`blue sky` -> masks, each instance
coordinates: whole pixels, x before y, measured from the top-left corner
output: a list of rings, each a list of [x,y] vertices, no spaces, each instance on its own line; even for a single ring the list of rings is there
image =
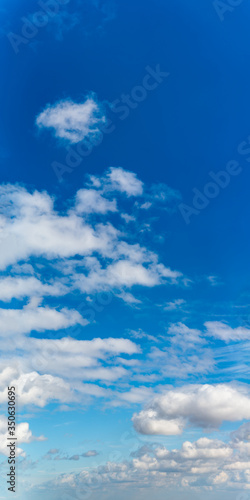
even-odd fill
[[[0,163],[1,167],[0,338],[0,401],[3,413],[0,420],[1,498],[9,498],[6,486],[6,386],[14,384],[18,392],[19,454],[17,499],[88,499],[166,498],[166,491],[173,500],[218,499],[223,493],[228,499],[248,500],[250,460],[249,427],[250,410],[249,369],[250,332],[249,241],[247,226],[249,215],[250,150],[249,97],[249,5],[245,0],[152,2],[105,0],[56,0],[40,2],[1,0],[1,94]]]

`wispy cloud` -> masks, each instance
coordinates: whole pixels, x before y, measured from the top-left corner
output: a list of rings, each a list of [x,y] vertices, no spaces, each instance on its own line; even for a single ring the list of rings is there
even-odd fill
[[[181,308],[181,306],[185,304],[186,301],[183,299],[175,299],[174,301],[170,302],[169,302],[165,305],[164,310],[169,311],[177,310],[177,309]]]

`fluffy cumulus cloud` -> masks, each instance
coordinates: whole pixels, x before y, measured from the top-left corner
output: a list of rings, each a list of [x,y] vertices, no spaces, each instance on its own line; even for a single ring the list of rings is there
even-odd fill
[[[154,398],[145,409],[133,416],[134,427],[139,433],[151,435],[174,435],[181,434],[187,425],[197,427],[208,429],[218,428],[225,421],[234,422],[246,419],[250,419],[250,391],[248,385],[241,385],[235,386],[228,384],[221,384],[213,385],[205,384],[203,385],[190,385],[169,390],[165,393]]]
[[[126,195],[130,198],[131,197],[141,196],[143,193],[144,187],[143,183],[137,176],[134,172],[127,171],[120,167],[110,167],[105,173],[102,177],[97,177],[93,175],[89,176],[89,186],[97,188],[102,190],[102,192],[113,192],[117,191]]]
[[[58,296],[64,295],[66,292],[66,288],[61,282],[52,281],[49,283],[43,283],[35,277],[31,276],[27,277],[19,276],[6,276],[1,278],[0,279],[0,301],[9,302],[12,298],[21,299],[25,297]],[[31,268],[31,274],[33,271]]]
[[[7,385],[10,384],[18,388],[19,405],[34,405],[42,407],[52,401],[56,401],[60,403],[85,403],[92,397],[111,399],[124,397],[111,390],[106,388],[105,384],[114,384],[120,379],[128,379],[131,375],[129,367],[124,369],[122,355],[128,357],[128,361],[140,351],[139,346],[127,339],[108,338],[104,339],[94,339],[90,341],[80,341],[69,338],[55,339],[43,339],[18,337],[10,345],[6,342],[0,342],[0,347],[5,354],[0,363],[0,403],[4,403],[7,397]],[[104,384],[104,388],[99,385],[99,383]],[[123,361],[126,365],[126,357]]]
[[[43,407],[53,401],[63,404],[88,401],[95,397],[106,398],[114,404],[127,404],[146,401],[153,394],[145,387],[134,387],[124,386],[121,392],[114,386],[117,381],[128,381],[139,363],[141,351],[139,344],[123,338],[94,339],[89,341],[78,340],[68,337],[62,330],[74,327],[73,336],[79,336],[90,320],[74,308],[76,294],[84,295],[87,310],[91,310],[92,299],[89,295],[107,291],[137,308],[142,303],[130,291],[133,286],[151,287],[164,284],[178,284],[182,279],[182,273],[171,269],[160,262],[156,253],[139,243],[134,231],[125,232],[119,213],[124,213],[122,204],[130,205],[132,211],[136,197],[143,198],[144,186],[134,173],[120,168],[111,167],[101,176],[91,176],[86,183],[63,209],[57,210],[57,200],[46,192],[30,191],[21,185],[0,185],[0,324],[0,346],[2,354],[0,364],[0,398],[2,403],[6,397],[6,387],[11,381],[18,387],[20,404]],[[52,339],[57,331],[60,338]],[[62,299],[68,307],[62,307]]]
[[[142,182],[138,179],[134,173],[125,171],[121,168],[110,168],[109,173],[108,171],[107,177],[109,181],[111,189],[126,193],[129,196],[137,196],[142,194],[143,190],[143,186]]]
[[[166,281],[175,282],[181,277],[181,273],[172,270],[158,262],[157,255],[136,243],[131,243],[131,234],[125,234],[108,217],[118,210],[117,201],[113,196],[114,193],[124,193],[128,198],[142,193],[142,184],[135,175],[120,168],[111,168],[100,181],[100,186],[85,188],[78,191],[71,207],[66,211],[60,213],[54,209],[54,199],[46,192],[30,192],[21,186],[6,185],[0,187],[0,203],[2,214],[0,222],[0,244],[1,248],[0,268],[3,272],[9,265],[13,265],[13,276],[2,278],[2,300],[6,301],[13,297],[20,298],[31,295],[44,295],[58,296],[67,293],[67,284],[88,293],[99,289],[131,287],[138,284],[151,287]],[[35,275],[32,267],[32,277],[26,274],[25,278],[15,274],[16,264],[30,266],[30,258],[46,259],[52,267],[54,261],[58,271],[61,262],[62,277],[55,282],[53,275],[46,283],[42,282],[40,276]],[[97,185],[96,181],[92,178],[91,183]],[[100,215],[100,220],[95,219]]]
[[[245,441],[241,440],[225,442],[217,439],[203,437],[193,441],[184,441],[179,449],[171,449],[159,444],[152,445],[146,444],[131,453],[131,459],[119,462],[109,461],[105,464],[94,468],[83,468],[80,472],[60,475],[42,487],[49,490],[53,498],[54,493],[65,495],[65,498],[79,498],[84,495],[92,496],[97,499],[100,491],[105,491],[109,498],[113,498],[113,485],[115,485],[116,496],[125,493],[124,497],[133,496],[134,486],[142,490],[144,496],[152,488],[157,498],[165,498],[166,490],[171,497],[175,493],[189,496],[198,494],[197,498],[209,491],[211,494],[210,498],[217,498],[216,492],[226,494],[232,488],[235,495],[237,490],[249,489],[249,450],[244,449]]]
[[[70,310],[65,308],[59,311],[54,308],[51,308],[47,306],[43,307],[38,306],[38,305],[32,301],[21,309],[0,309],[0,336],[5,337],[9,335],[13,335],[30,333],[33,330],[40,331],[50,330],[54,331],[72,326],[76,324],[86,325],[88,322],[82,318],[78,311]]]
[[[36,124],[40,129],[47,128],[52,130],[57,138],[63,139],[73,144],[84,140],[88,138],[90,140],[96,137],[100,131],[101,126],[105,124],[106,120],[104,111],[102,105],[96,100],[94,96],[88,96],[83,103],[76,103],[69,99],[56,102],[54,105],[48,104],[42,112],[36,117]]]
[[[118,167],[111,167],[101,176],[89,176],[86,182],[59,211],[56,198],[46,192],[30,191],[21,185],[0,185],[0,351],[0,404],[6,405],[8,384],[17,387],[19,408],[25,411],[41,411],[51,403],[62,409],[85,407],[98,399],[104,407],[134,407],[133,424],[141,440],[150,435],[181,435],[187,428],[213,430],[219,428],[222,422],[241,422],[250,418],[250,393],[246,384],[188,384],[184,379],[211,374],[215,368],[215,359],[209,344],[220,338],[225,343],[248,339],[248,329],[232,328],[225,323],[207,322],[201,330],[180,322],[168,325],[160,336],[156,331],[146,333],[138,327],[130,331],[130,339],[124,337],[124,332],[109,332],[106,338],[83,339],[90,318],[86,311],[95,311],[94,304],[95,294],[108,295],[124,301],[133,308],[143,308],[142,293],[138,299],[139,287],[143,290],[161,285],[185,285],[185,280],[181,272],[162,263],[155,251],[148,247],[148,237],[138,238],[141,228],[138,218],[148,214],[149,206],[142,208],[145,203],[162,205],[177,196],[165,187],[148,189],[134,173]],[[164,487],[179,481],[185,486],[194,488],[201,483],[207,488],[218,488],[235,480],[236,474],[245,475],[249,467],[249,425],[244,424],[232,434],[229,443],[203,437],[194,442],[185,440],[181,448],[170,450],[161,445],[142,448],[131,459],[124,462],[106,464],[94,469],[83,470],[78,474],[60,476],[50,484],[60,495],[66,489],[70,497],[75,489],[82,491],[98,480],[108,485],[138,483],[142,485],[156,483]],[[91,465],[99,453],[95,448],[75,450],[71,453],[58,450],[52,445],[45,459],[75,462],[87,460]],[[34,439],[27,423],[20,423],[20,442],[29,443]],[[184,312],[184,300],[179,298],[164,306],[166,311]],[[181,385],[177,388],[161,385],[177,377]],[[3,453],[6,428],[4,423],[1,449]],[[72,129],[69,122],[69,133],[79,133],[78,128]],[[81,300],[85,307],[77,308],[76,297],[79,305]]]
[[[16,436],[18,440],[18,444],[27,443],[34,441],[44,441],[46,438],[43,436],[37,437],[33,436],[32,431],[31,431],[27,422],[21,422],[16,427]],[[1,415],[0,420],[0,454],[2,455],[9,456],[9,448],[7,447],[8,441],[9,436],[7,432],[7,418]],[[25,452],[18,446],[16,451],[18,456],[25,457]]]

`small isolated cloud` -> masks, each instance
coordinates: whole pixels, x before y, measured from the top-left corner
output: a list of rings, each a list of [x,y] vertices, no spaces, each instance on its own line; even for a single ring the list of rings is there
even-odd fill
[[[117,168],[111,167],[107,173],[107,177],[110,182],[112,190],[116,190],[127,194],[127,196],[137,196],[142,194],[143,190],[143,183],[137,177],[135,173],[125,170],[120,167]]]
[[[177,204],[181,199],[181,193],[177,190],[173,189],[167,185],[162,183],[158,183],[151,186],[146,190],[143,203],[138,203],[137,207],[143,210],[147,210],[151,208],[151,207],[155,207],[163,209],[169,212],[173,212],[176,210]]]
[[[47,453],[43,458],[47,460],[64,461],[62,460],[74,461],[78,461],[82,458],[89,458],[94,457],[100,455],[98,454],[100,453],[95,450],[90,450],[84,453],[80,454],[68,455],[70,454],[64,454],[58,449],[52,449],[47,452]]]
[[[144,338],[150,341],[157,341],[157,337],[150,335],[146,333],[141,329],[137,329],[139,330],[129,330],[129,334],[136,339],[142,339]]]
[[[150,207],[151,209],[152,203],[150,202],[147,202],[143,203],[140,207],[141,209],[148,210]]]
[[[180,308],[186,301],[183,299],[177,299],[171,302],[168,302],[164,308],[164,310],[169,311],[176,310]]]
[[[53,105],[48,104],[42,112],[36,117],[36,125],[41,129],[47,128],[53,130],[55,137],[65,140],[72,144],[77,143],[86,139],[94,139],[100,131],[101,126],[105,124],[106,120],[105,114],[102,106],[91,94],[83,103],[77,103],[69,99],[59,101]]]
[[[143,193],[143,182],[138,178],[136,173],[126,170],[121,167],[110,167],[105,173],[102,177],[89,176],[89,187],[102,188],[103,192],[111,192],[116,191],[125,194],[129,197],[134,196],[141,196]],[[126,220],[127,216],[124,217]]]
[[[173,202],[177,202],[175,201],[181,199],[181,195],[179,191],[174,189],[163,183],[153,185],[150,189],[150,193],[152,198],[152,200],[157,201],[164,204],[167,202],[170,204]]]
[[[86,452],[81,455],[82,457],[91,458],[89,457],[94,457],[100,454],[95,450],[90,450]]]
[[[133,305],[137,304],[141,304],[142,302],[142,301],[133,296],[131,293],[122,291],[122,292],[115,295],[118,297],[128,304]]]
[[[120,214],[123,219],[124,219],[126,223],[135,222],[136,220],[137,219],[133,216],[125,213],[124,214]]]
[[[219,286],[221,284],[219,278],[217,276],[211,275],[212,276],[207,276],[207,279],[211,285],[212,286]]]

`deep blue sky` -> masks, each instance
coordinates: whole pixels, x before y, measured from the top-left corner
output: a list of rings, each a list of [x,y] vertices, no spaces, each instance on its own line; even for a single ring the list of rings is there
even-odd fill
[[[81,185],[86,172],[100,173],[107,165],[120,165],[136,172],[145,183],[164,182],[181,191],[184,202],[191,203],[193,187],[202,188],[208,180],[208,171],[222,169],[230,159],[238,159],[237,146],[249,135],[249,83],[248,4],[243,2],[234,12],[225,14],[225,21],[221,22],[210,0],[202,3],[202,7],[196,2],[157,2],[153,8],[151,2],[123,2],[113,6],[113,19],[99,27],[92,11],[85,2],[78,24],[64,35],[61,41],[55,40],[52,27],[41,28],[29,45],[21,45],[19,54],[15,54],[6,36],[2,38],[1,64],[4,69],[1,84],[1,140],[2,146],[1,179],[5,182],[21,182],[69,196]],[[123,122],[118,120],[115,132],[104,140],[75,172],[67,178],[63,186],[59,186],[51,166],[52,161],[65,159],[65,150],[56,148],[54,140],[43,137],[38,139],[34,124],[34,117],[44,106],[66,96],[77,100],[90,91],[95,91],[99,99],[111,102],[141,83],[147,65],[154,67],[157,63],[171,75]],[[193,216],[191,227],[186,227],[179,213],[166,223],[173,235],[167,246],[169,255],[174,266],[185,246],[185,272],[203,272],[205,267],[212,274],[220,272],[227,280],[231,293],[243,284],[239,277],[245,274],[249,250],[247,233],[245,229],[248,215],[248,194],[249,166],[242,158],[244,171],[199,217]],[[37,11],[31,2],[15,2],[10,10],[2,14],[5,26],[17,33],[21,32],[22,23],[20,16]],[[73,1],[68,10],[74,11]],[[8,3],[2,2],[3,10]],[[236,260],[239,250],[241,258]]]

